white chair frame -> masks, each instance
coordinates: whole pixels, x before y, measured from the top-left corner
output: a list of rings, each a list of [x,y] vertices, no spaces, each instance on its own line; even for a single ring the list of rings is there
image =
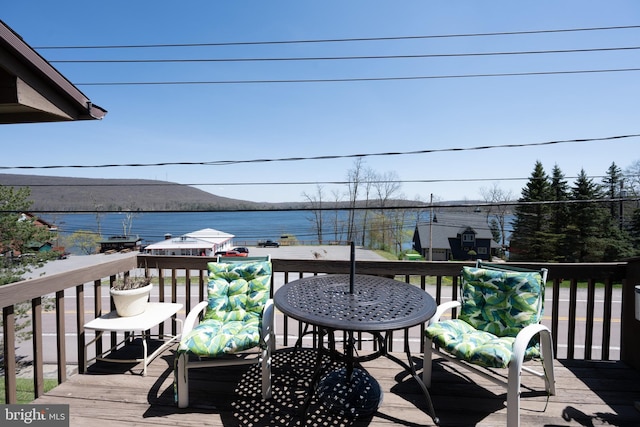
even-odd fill
[[[269,299],[264,306],[262,319],[261,340],[265,346],[255,347],[246,351],[237,353],[222,357],[208,357],[195,358],[187,352],[177,354],[175,374],[178,408],[185,408],[189,406],[189,370],[197,368],[214,367],[236,365],[260,364],[263,400],[270,399],[272,395],[271,378],[271,357],[276,348],[275,331],[275,311],[273,299]],[[182,337],[186,336],[199,322],[208,305],[208,299],[197,304],[188,314],[183,324]]]
[[[548,395],[555,395],[555,383],[553,365],[554,358],[551,331],[545,326],[539,323],[527,326],[518,333],[513,348],[512,357],[508,366],[508,378],[506,382],[503,376],[491,369],[472,364],[449,354],[433,345],[432,340],[424,336],[423,382],[427,387],[431,387],[433,352],[451,362],[458,364],[507,389],[507,427],[520,427],[520,409],[521,381],[522,371],[545,379],[545,389]],[[528,343],[535,336],[539,337],[543,371],[536,370],[524,365],[524,359]],[[429,325],[436,323],[448,311],[462,306],[461,301],[450,301],[439,305],[433,317],[429,320]],[[546,282],[548,269],[541,269],[543,285]],[[542,308],[541,303],[538,309],[540,314]],[[493,265],[487,268],[500,268]]]

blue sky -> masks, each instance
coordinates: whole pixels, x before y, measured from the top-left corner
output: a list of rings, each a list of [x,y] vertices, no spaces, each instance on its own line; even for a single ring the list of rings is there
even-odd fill
[[[527,144],[639,134],[640,71],[581,74],[312,83],[87,86],[82,83],[283,80],[437,76],[637,68],[640,62],[639,50],[525,55],[351,60],[176,63],[55,63],[60,60],[337,57],[346,56],[443,54],[640,47],[640,29],[378,41],[129,49],[36,49],[95,103],[110,111],[103,121],[0,126],[3,145],[0,172],[82,177],[159,179],[194,185],[220,196],[267,202],[301,201],[303,192],[314,194],[316,185],[203,185],[225,183],[344,182],[354,158],[256,163],[221,166],[173,166],[19,170],[14,166],[85,165],[267,159],[439,150],[511,144]],[[224,2],[114,1],[98,3],[32,0],[3,4],[0,18],[35,48],[55,46],[178,44],[338,39],[488,33],[640,25],[640,2],[632,0],[590,1],[350,1],[258,1]],[[583,168],[589,176],[603,176],[613,161],[624,170],[640,158],[639,138],[625,139],[484,150],[448,151],[409,155],[364,157],[364,166],[380,174],[395,173],[401,181],[440,180],[436,183],[402,183],[401,192],[409,198],[453,200],[481,198],[482,190],[496,185],[517,197],[539,159],[549,174],[556,163],[568,177],[575,177]],[[344,186],[324,185],[324,192],[344,191]]]

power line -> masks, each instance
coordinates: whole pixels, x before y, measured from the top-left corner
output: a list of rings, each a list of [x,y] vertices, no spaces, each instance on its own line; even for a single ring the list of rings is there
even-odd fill
[[[631,134],[627,135],[619,135],[606,137],[548,141],[544,142],[478,146],[474,147],[465,147],[419,150],[404,152],[391,152],[317,156],[242,160],[220,160],[200,162],[170,162],[148,163],[111,164],[93,165],[59,165],[37,166],[0,166],[0,170],[17,169],[50,169],[73,168],[81,169],[90,168],[135,167],[168,166],[193,166],[197,165],[206,166],[222,166],[255,163],[265,163],[286,162],[316,160],[328,160],[371,157],[381,157],[407,155],[414,155],[447,152],[479,151],[484,150],[507,148],[513,148],[534,147],[572,143],[579,143],[616,140],[640,137],[640,134]]]
[[[638,50],[640,47],[636,46],[628,47],[591,48],[579,49],[551,50],[525,51],[487,52],[463,53],[425,54],[401,55],[376,55],[354,56],[310,57],[282,57],[260,58],[199,58],[165,59],[81,59],[49,60],[50,63],[65,63],[69,64],[78,63],[190,63],[235,62],[258,62],[281,61],[325,61],[348,60],[396,59],[446,58],[455,57],[475,57],[498,56],[528,55],[547,54],[576,53],[583,53]]]
[[[203,81],[159,81],[153,82],[149,81],[145,82],[73,82],[77,86],[148,86],[171,85],[211,85],[242,84],[280,84],[303,83],[327,83],[350,82],[393,81],[428,80],[435,79],[483,78],[492,77],[542,76],[551,75],[562,75],[585,74],[629,72],[635,72],[640,71],[640,68],[619,68],[614,69],[571,70],[561,71],[524,72],[506,73],[490,73],[450,75],[412,76],[386,77],[350,78],[330,78],[308,79],[285,79],[263,80],[225,80]]]
[[[150,48],[195,47],[224,46],[263,45],[294,44],[325,43],[363,42],[370,41],[383,41],[406,40],[453,38],[479,37],[523,35],[579,32],[604,31],[631,29],[635,29],[640,28],[640,25],[630,25],[628,26],[613,26],[539,30],[519,31],[453,34],[376,37],[344,38],[288,40],[229,42],[199,43],[145,44],[111,45],[42,46],[33,48],[37,50],[68,49],[125,49]]]

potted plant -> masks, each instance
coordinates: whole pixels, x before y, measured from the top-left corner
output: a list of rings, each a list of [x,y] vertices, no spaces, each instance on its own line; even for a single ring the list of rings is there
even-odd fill
[[[110,291],[118,315],[123,317],[134,316],[142,313],[146,310],[146,306],[153,286],[151,282],[151,278],[146,275],[142,277],[137,276],[133,277],[126,275],[116,279],[111,288]]]

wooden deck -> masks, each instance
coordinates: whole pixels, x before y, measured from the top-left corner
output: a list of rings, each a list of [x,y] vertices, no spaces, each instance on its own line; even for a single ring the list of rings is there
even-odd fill
[[[273,360],[273,399],[261,401],[258,367],[207,368],[191,371],[191,408],[179,409],[174,405],[173,382],[173,350],[169,349],[150,365],[146,378],[139,375],[139,366],[99,362],[92,366],[87,374],[76,375],[34,402],[40,404],[70,404],[70,426],[161,426],[270,426],[301,425],[298,410],[306,394],[316,351],[309,349],[298,350],[282,349],[277,351]],[[634,408],[634,401],[640,401],[640,373],[618,362],[557,361],[555,366],[557,396],[551,396],[548,402],[540,381],[524,375],[523,384],[534,384],[535,391],[523,389],[521,426],[640,426],[640,412]],[[432,398],[442,426],[501,426],[506,424],[505,390],[488,381],[463,371],[456,371],[454,366],[440,359],[435,359]],[[352,420],[331,414],[313,399],[305,426],[434,426],[427,413],[423,395],[414,380],[397,365],[384,357],[362,365],[379,381],[384,394],[383,403],[374,415],[366,419]],[[421,357],[415,360],[421,366]]]

